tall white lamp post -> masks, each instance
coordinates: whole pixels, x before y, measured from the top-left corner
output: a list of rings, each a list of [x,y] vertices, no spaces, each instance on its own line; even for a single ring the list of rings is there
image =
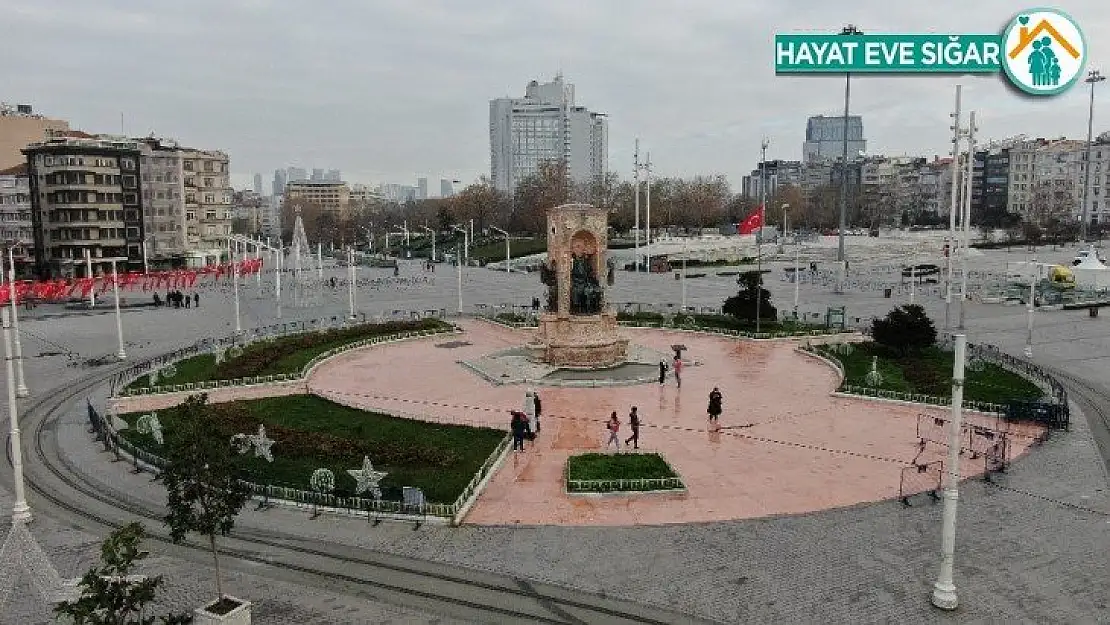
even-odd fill
[[[431,255],[431,260],[434,264],[437,258],[436,249],[436,231],[428,226],[421,226],[421,228],[430,233],[431,237],[432,246]]]
[[[947,272],[945,295],[945,331],[948,332],[951,328],[951,317],[953,266],[956,240],[956,214],[959,209],[958,202],[960,176],[959,172],[960,140],[962,133],[960,126],[961,104],[961,85],[956,85],[955,109],[951,116],[953,120],[952,157],[949,220],[949,230],[947,238],[946,268]]]
[[[639,139],[636,137],[634,151],[634,246],[634,270],[639,273],[640,253],[640,221],[639,217],[640,213],[640,177],[641,165],[639,159]]]
[[[115,315],[117,330],[118,345],[117,356],[119,360],[126,360],[126,354],[122,330],[122,319],[121,314],[117,267],[117,258],[110,259],[112,270],[112,278],[114,299]]]
[[[1026,358],[1032,358],[1033,354],[1032,346],[1033,338],[1034,317],[1036,288],[1036,284],[1039,277],[1039,271],[1035,257],[1031,263],[1032,273],[1030,281],[1030,287],[1027,305],[1027,331],[1026,342],[1023,353]]]
[[[932,597],[932,604],[946,610],[954,610],[958,605],[958,599],[953,579],[955,539],[960,469],[963,388],[966,353],[966,334],[955,334],[954,361],[952,387],[951,410],[948,438],[948,455],[945,467],[944,478],[942,524],[942,557],[937,581],[935,582]]]
[[[6,360],[6,374],[8,401],[10,444],[12,459],[15,501],[12,518],[13,522],[30,522],[33,518],[25,496],[22,460],[22,451],[18,416],[17,395],[15,385],[15,378],[11,334],[10,315],[8,309],[2,309],[0,313],[2,320],[5,356]]]
[[[505,269],[506,273],[510,273],[511,269],[510,265],[511,259],[510,236],[508,232],[495,226],[489,226],[489,228],[501,234],[505,237],[506,259],[506,265]]]
[[[645,242],[645,272],[651,273],[651,260],[652,246],[651,213],[651,181],[652,165],[649,150],[646,155],[646,161],[643,166],[645,171],[646,188],[645,191],[646,213]]]
[[[84,251],[86,263],[86,278],[94,278],[92,267],[91,254],[90,250],[87,247]],[[89,291],[89,302],[90,308],[94,308],[96,304],[95,287],[95,283]]]
[[[275,287],[276,309],[276,318],[282,319],[282,305],[281,282],[281,278],[283,270],[283,248],[280,240],[278,246],[274,253],[276,259],[275,266]]]
[[[463,309],[463,260],[460,255],[458,246],[456,244],[456,257],[458,270],[457,273],[458,300],[458,313],[462,315]],[[464,248],[468,249],[469,235],[465,227],[455,225],[451,228],[464,234]]]
[[[681,306],[683,314],[685,314],[687,309],[687,288],[686,281],[687,259],[687,242],[684,237],[683,244],[682,273],[681,280]]]
[[[25,383],[22,348],[19,329],[16,299],[15,274],[14,252],[9,247],[9,291],[14,339],[16,378],[16,393],[18,397],[26,397],[31,394]]]
[[[975,111],[971,111],[969,115],[969,124],[967,132],[968,148],[968,155],[961,222],[961,239],[960,250],[961,282],[960,303],[958,323],[958,330],[964,331],[967,301],[967,283],[970,222],[971,203],[973,172],[975,148],[975,134],[976,130],[975,121]]]
[[[793,271],[794,285],[794,303],[793,301],[794,316],[797,321],[798,318],[799,295],[800,287],[800,278],[799,271],[800,251],[801,243],[795,240],[794,273]]]
[[[239,278],[240,268],[236,258],[236,251],[233,247],[231,261],[233,280],[235,327],[235,335],[242,334],[240,308],[239,285]]]
[[[349,319],[356,319],[355,310],[355,293],[356,269],[354,248],[350,247],[347,254],[348,260],[348,289],[349,311]]]

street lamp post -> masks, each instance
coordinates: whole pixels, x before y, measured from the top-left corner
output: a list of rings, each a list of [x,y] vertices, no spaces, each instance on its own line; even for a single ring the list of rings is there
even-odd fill
[[[964,386],[964,375],[966,355],[966,334],[955,334],[954,359],[951,399],[951,412],[948,437],[948,454],[944,469],[943,507],[942,518],[942,557],[937,580],[932,595],[932,602],[936,607],[947,610],[954,610],[958,605],[958,599],[953,579],[955,541],[961,454],[963,446],[961,442],[962,418],[962,406]]]
[[[687,289],[686,282],[687,260],[687,244],[686,237],[684,237],[683,242],[682,272],[681,281],[681,305],[683,314],[685,314],[687,309]]]
[[[961,222],[961,239],[960,250],[961,282],[958,327],[959,331],[964,332],[967,301],[968,246],[969,242],[972,185],[975,147],[975,111],[971,111],[969,115],[969,124],[967,132],[968,146],[968,155]]]
[[[347,256],[348,262],[348,289],[349,311],[349,319],[353,320],[356,318],[355,311],[355,292],[356,274],[355,253],[353,247],[349,247]]]
[[[10,315],[8,309],[1,309],[0,314],[2,321],[4,345],[6,362],[5,366],[8,398],[9,430],[11,457],[13,472],[15,502],[14,502],[12,518],[13,522],[31,522],[32,514],[26,500],[23,474],[21,436],[18,420],[17,394],[15,386],[15,378],[11,337]]]
[[[956,216],[958,210],[959,176],[959,143],[961,135],[960,121],[961,109],[961,85],[956,85],[955,109],[951,116],[954,122],[951,128],[953,132],[950,200],[949,215],[949,231],[947,239],[946,264],[947,274],[945,292],[945,332],[949,331],[951,327],[951,316],[953,269],[953,258],[955,244]]]
[[[1085,179],[1083,193],[1081,228],[1081,240],[1085,243],[1088,238],[1088,196],[1090,187],[1091,169],[1091,156],[1093,136],[1093,116],[1095,85],[1107,79],[1097,70],[1091,70],[1084,81],[1090,85],[1090,92],[1088,126],[1086,159],[1085,168]]]
[[[420,226],[425,230],[431,234],[432,247],[431,254],[431,260],[434,264],[437,258],[436,251],[436,231],[428,226]]]
[[[26,397],[31,394],[25,383],[22,349],[20,335],[16,300],[17,292],[15,285],[15,267],[13,250],[9,247],[8,256],[10,266],[8,278],[9,282],[9,295],[11,306],[11,315],[13,328],[16,372],[16,393],[18,397]]]
[[[490,229],[502,234],[505,238],[506,257],[505,270],[507,274],[511,272],[510,262],[511,260],[510,237],[508,232],[495,226],[489,226]]]
[[[645,196],[646,206],[646,230],[645,235],[646,239],[645,256],[645,272],[650,273],[651,271],[652,234],[651,223],[651,181],[652,165],[649,150],[646,155],[646,161],[644,165],[646,182]]]
[[[117,331],[118,345],[117,356],[119,360],[126,360],[126,354],[122,330],[122,320],[120,307],[119,286],[118,284],[117,259],[112,258],[111,261],[115,316]]]
[[[238,335],[242,334],[240,308],[239,285],[240,281],[239,278],[240,268],[236,259],[237,251],[237,245],[231,249],[231,266],[233,278],[235,329],[235,334]]]
[[[86,279],[94,279],[92,267],[91,252],[89,248],[85,248],[84,252],[86,264]],[[89,303],[91,309],[96,307],[95,284],[94,287],[89,289]]]
[[[766,152],[769,145],[769,139],[763,138],[761,145],[760,182],[760,191],[761,197],[759,227],[756,231],[757,258],[756,301],[756,333],[760,333],[762,278],[761,261],[762,233],[764,224],[763,220],[766,214]]]
[[[275,251],[276,262],[275,283],[276,311],[276,318],[282,319],[282,307],[281,280],[284,264],[283,256],[284,256],[282,243],[279,239],[278,247]]]
[[[640,223],[639,219],[640,209],[640,177],[641,165],[639,161],[639,139],[636,137],[634,152],[634,255],[635,271],[639,273],[640,253]]]
[[[847,207],[848,166],[848,138],[850,103],[850,84],[851,72],[846,72],[843,125],[843,140],[841,180],[839,199],[838,242],[838,270],[837,293],[843,292],[843,285],[846,275],[845,265],[846,261],[845,238]],[[851,23],[841,30],[840,35],[847,36],[853,36],[864,35],[863,31]]]
[[[1027,304],[1027,330],[1026,341],[1023,353],[1026,358],[1032,358],[1033,354],[1032,348],[1036,289],[1036,284],[1039,277],[1039,270],[1036,259],[1034,257],[1030,265],[1032,270],[1031,272],[1029,298]]]
[[[458,313],[461,315],[463,311],[463,261],[458,245],[456,243],[457,279],[458,301]],[[452,229],[463,233],[464,239],[464,248],[468,249],[469,235],[465,227],[453,224]]]

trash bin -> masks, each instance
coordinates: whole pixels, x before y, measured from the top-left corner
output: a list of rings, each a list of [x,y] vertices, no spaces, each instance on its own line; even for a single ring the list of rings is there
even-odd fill
[[[892,296],[892,289],[890,288],[885,288],[884,291],[884,298],[890,299]]]
[[[1098,312],[1099,308],[1093,306],[1088,309],[1089,311],[1089,317],[1093,318],[1097,318],[1098,316]]]

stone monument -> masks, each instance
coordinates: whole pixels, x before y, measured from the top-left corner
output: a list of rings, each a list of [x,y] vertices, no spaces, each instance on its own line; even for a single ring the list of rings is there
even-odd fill
[[[620,335],[615,313],[608,309],[607,287],[613,285],[614,265],[606,260],[608,226],[606,209],[586,204],[566,204],[547,210],[548,261],[541,271],[541,279],[547,287],[547,303],[539,318],[538,331],[528,347],[535,359],[556,367],[583,369],[606,368],[622,364],[627,360],[628,340]]]

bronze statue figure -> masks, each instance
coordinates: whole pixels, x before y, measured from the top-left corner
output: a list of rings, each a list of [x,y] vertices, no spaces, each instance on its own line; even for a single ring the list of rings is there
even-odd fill
[[[571,314],[578,315],[592,315],[600,313],[601,307],[602,289],[594,273],[593,262],[593,255],[581,254],[574,254],[572,258],[571,283]]]
[[[556,261],[551,258],[548,262],[541,266],[540,272],[541,276],[541,281],[547,288],[547,299],[546,312],[558,313],[558,277],[556,269]]]

